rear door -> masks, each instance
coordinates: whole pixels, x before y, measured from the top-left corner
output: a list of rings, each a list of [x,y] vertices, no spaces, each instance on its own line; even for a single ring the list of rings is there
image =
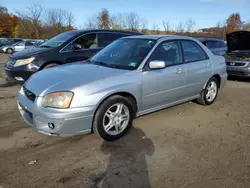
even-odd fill
[[[184,61],[185,67],[187,71],[186,90],[188,96],[194,96],[200,94],[204,85],[207,81],[212,75],[213,71],[212,70],[212,65],[211,61],[206,53],[200,45],[194,41],[188,40],[182,40],[181,43],[184,59]]]

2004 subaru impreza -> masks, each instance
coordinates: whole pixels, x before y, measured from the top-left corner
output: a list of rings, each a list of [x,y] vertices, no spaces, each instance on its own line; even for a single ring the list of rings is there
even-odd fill
[[[132,123],[133,118],[158,110],[184,102],[196,99],[202,104],[209,105],[213,103],[217,96],[219,88],[224,87],[227,79],[226,67],[224,58],[219,56],[215,56],[202,44],[193,38],[177,36],[134,36],[120,39],[112,43],[87,61],[53,68],[39,72],[32,76],[23,86],[19,93],[18,103],[21,114],[24,119],[31,127],[36,129],[40,132],[48,135],[67,136],[90,133],[95,130],[104,140],[114,140],[119,138],[125,134],[129,129]]]

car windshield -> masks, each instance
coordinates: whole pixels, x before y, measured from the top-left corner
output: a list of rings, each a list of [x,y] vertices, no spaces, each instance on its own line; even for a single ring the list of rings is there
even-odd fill
[[[42,42],[42,46],[41,44],[40,47],[44,47],[53,48],[57,47],[61,45],[68,40],[74,36],[76,34],[73,32],[66,32],[61,34],[60,34],[43,43]]]
[[[148,54],[155,44],[155,40],[128,38],[124,38],[115,41],[102,50],[90,59],[88,62],[95,64],[97,64],[114,68],[124,69],[131,70],[135,70],[139,66],[146,56]]]

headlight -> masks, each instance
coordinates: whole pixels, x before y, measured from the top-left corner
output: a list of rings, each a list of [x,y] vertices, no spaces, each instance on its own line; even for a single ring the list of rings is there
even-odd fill
[[[14,63],[14,67],[15,67],[28,64],[32,62],[35,58],[36,57],[30,57],[32,58],[24,59],[17,60],[15,64]]]
[[[56,108],[65,109],[70,107],[70,104],[73,98],[73,92],[53,92],[55,93],[50,93],[43,97],[42,101],[42,105],[45,107],[49,107]]]

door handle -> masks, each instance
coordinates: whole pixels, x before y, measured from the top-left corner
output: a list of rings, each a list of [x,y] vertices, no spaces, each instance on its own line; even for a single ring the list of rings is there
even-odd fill
[[[211,67],[211,63],[210,62],[205,64],[205,68],[207,68]]]
[[[176,71],[176,74],[182,74],[183,72],[184,71],[180,68],[179,67]]]

